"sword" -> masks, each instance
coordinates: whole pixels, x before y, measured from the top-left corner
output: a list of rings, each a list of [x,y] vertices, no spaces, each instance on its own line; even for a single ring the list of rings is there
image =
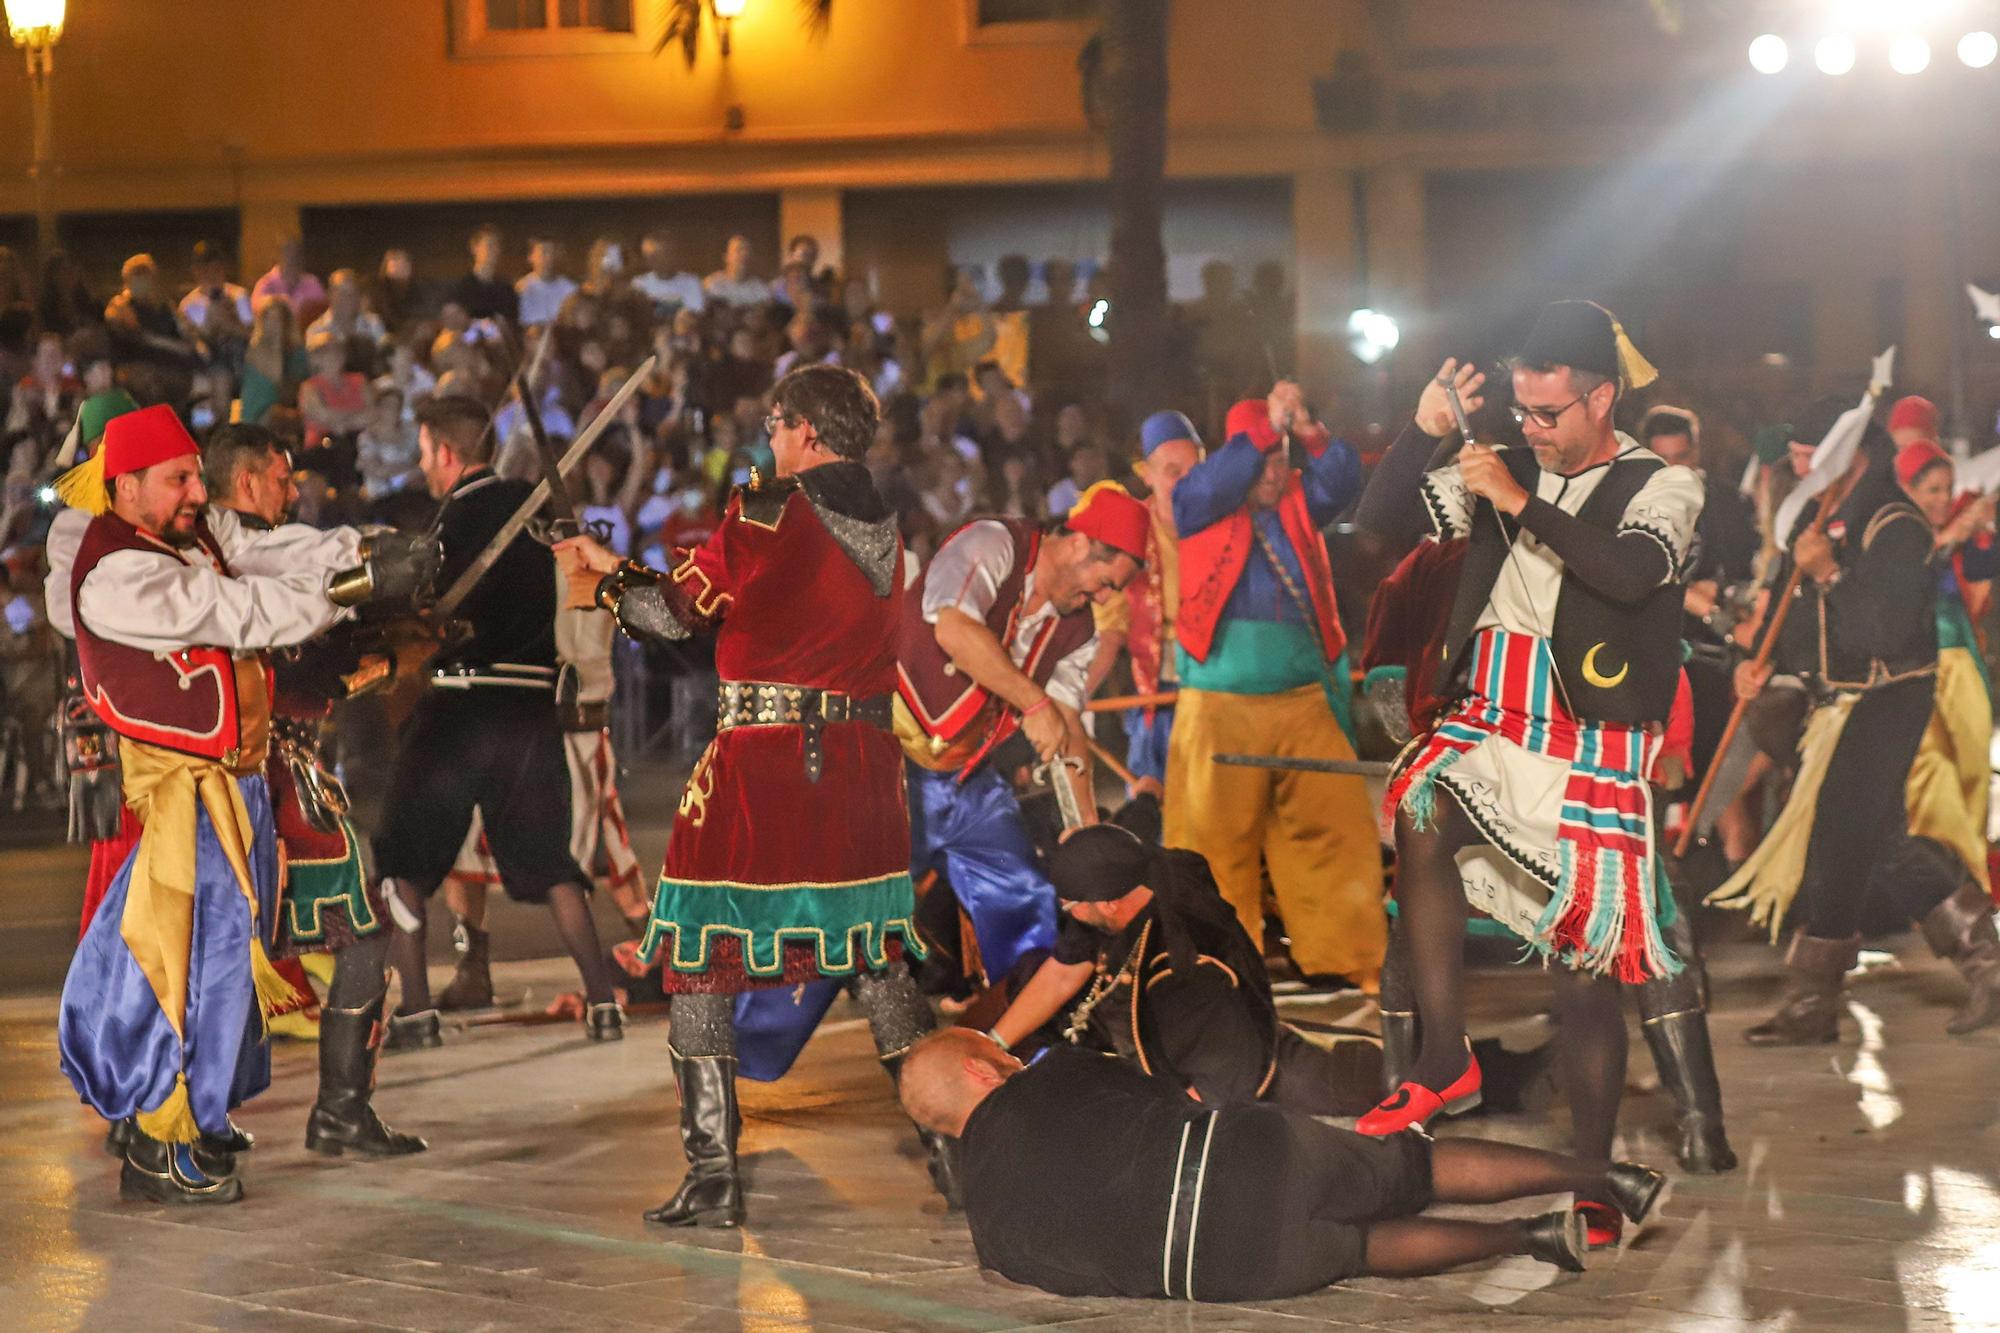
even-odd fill
[[[1083,827],[1086,822],[1078,802],[1073,776],[1085,772],[1085,764],[1080,757],[1062,755],[1033,769],[1032,776],[1050,787],[1055,796],[1065,831]]]
[[[576,505],[563,473],[565,464],[547,433],[536,402],[531,380],[534,365],[524,367],[517,375],[516,386],[518,399],[541,461],[544,479],[548,489],[548,504],[553,514],[552,526],[566,537],[578,531]],[[541,345],[546,347],[546,334]]]
[[[481,579],[548,500],[551,492],[549,480],[545,477],[475,559],[436,603],[432,613],[435,620],[441,622],[451,617]],[[575,466],[612,422],[619,411],[651,373],[656,363],[656,357],[648,357],[585,429],[581,430],[558,462],[555,472],[559,477]]]
[[[1374,761],[1304,758],[1239,754],[1216,754],[1213,761],[1220,764],[1268,769],[1376,777],[1386,777],[1392,765],[1385,761]]]

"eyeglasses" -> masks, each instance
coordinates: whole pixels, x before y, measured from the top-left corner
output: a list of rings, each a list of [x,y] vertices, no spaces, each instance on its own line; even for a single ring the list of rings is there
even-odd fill
[[[1557,408],[1529,408],[1518,404],[1510,405],[1509,411],[1518,424],[1525,424],[1531,421],[1540,428],[1551,429],[1555,427],[1561,415],[1588,397],[1586,393]]]
[[[774,408],[762,422],[766,436],[773,436],[781,429],[788,426],[795,426],[802,423],[803,418]]]

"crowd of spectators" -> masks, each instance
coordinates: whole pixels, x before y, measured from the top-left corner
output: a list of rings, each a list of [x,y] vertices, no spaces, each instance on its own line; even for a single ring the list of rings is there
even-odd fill
[[[556,239],[508,237],[489,225],[470,236],[466,270],[452,278],[416,274],[408,250],[389,249],[372,275],[347,268],[316,275],[296,238],[248,285],[232,279],[228,253],[204,241],[186,259],[193,284],[177,294],[151,254],[131,255],[110,298],[93,296],[74,262],[52,253],[36,285],[14,253],[0,247],[0,461],[6,464],[0,515],[0,764],[0,808],[56,798],[47,757],[61,650],[41,608],[41,538],[53,513],[58,451],[84,397],[122,386],[142,403],[172,402],[198,435],[232,418],[265,424],[294,441],[303,522],[425,523],[433,506],[417,469],[416,407],[432,394],[472,395],[496,411],[500,472],[533,476],[540,465],[511,381],[524,375],[551,437],[573,436],[650,355],[653,370],[585,459],[579,500],[618,552],[659,565],[674,546],[698,542],[717,520],[730,487],[772,464],[764,423],[766,391],[788,369],[820,361],[846,365],[867,377],[883,402],[883,424],[868,462],[919,555],[974,512],[1041,518],[1064,512],[1092,482],[1127,470],[1132,424],[1105,408],[1104,280],[1067,259],[1002,258],[991,272],[954,267],[933,310],[884,310],[867,284],[825,267],[813,236],[792,238],[770,277],[748,237],[735,236],[706,276],[684,267],[672,233],[598,238],[577,266]],[[1259,390],[1269,347],[1290,342],[1283,272],[1266,265],[1243,292],[1226,263],[1204,270],[1202,299],[1181,310],[1175,345],[1196,417],[1217,415],[1236,391]]]

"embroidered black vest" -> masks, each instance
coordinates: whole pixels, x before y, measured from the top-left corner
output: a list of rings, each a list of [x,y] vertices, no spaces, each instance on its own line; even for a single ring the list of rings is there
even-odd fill
[[[1682,570],[1635,605],[1620,605],[1596,592],[1565,567],[1555,611],[1551,644],[1560,691],[1572,715],[1580,720],[1638,725],[1664,722],[1672,709],[1681,663]],[[1444,642],[1444,679],[1464,691],[1463,673],[1475,629],[1491,597],[1521,524],[1500,514],[1486,499],[1473,499],[1468,550]],[[1615,531],[1630,501],[1665,464],[1655,457],[1618,458],[1576,515],[1581,521],[1606,531]],[[1529,448],[1508,448],[1499,454],[1518,483],[1534,496],[1541,471]]]

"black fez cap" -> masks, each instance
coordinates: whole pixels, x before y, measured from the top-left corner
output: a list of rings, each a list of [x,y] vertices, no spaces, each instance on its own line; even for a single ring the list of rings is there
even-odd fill
[[[1617,383],[1621,389],[1643,387],[1654,379],[1658,372],[1637,351],[1614,316],[1602,306],[1590,301],[1566,300],[1545,304],[1516,360],[1526,366],[1536,368],[1559,365],[1598,374]]]
[[[1619,373],[1616,340],[1609,313],[1593,303],[1582,301],[1559,301],[1544,305],[1519,355],[1520,362],[1532,367],[1563,365],[1613,378]]]
[[[1127,830],[1114,825],[1096,823],[1073,832],[1058,845],[1050,859],[1050,874],[1058,899],[1075,902],[1107,902],[1117,900],[1149,880],[1154,862],[1153,850]]]
[[[1817,399],[1798,417],[1790,442],[1815,447],[1821,443],[1841,417],[1853,406],[1852,402],[1828,394]]]

